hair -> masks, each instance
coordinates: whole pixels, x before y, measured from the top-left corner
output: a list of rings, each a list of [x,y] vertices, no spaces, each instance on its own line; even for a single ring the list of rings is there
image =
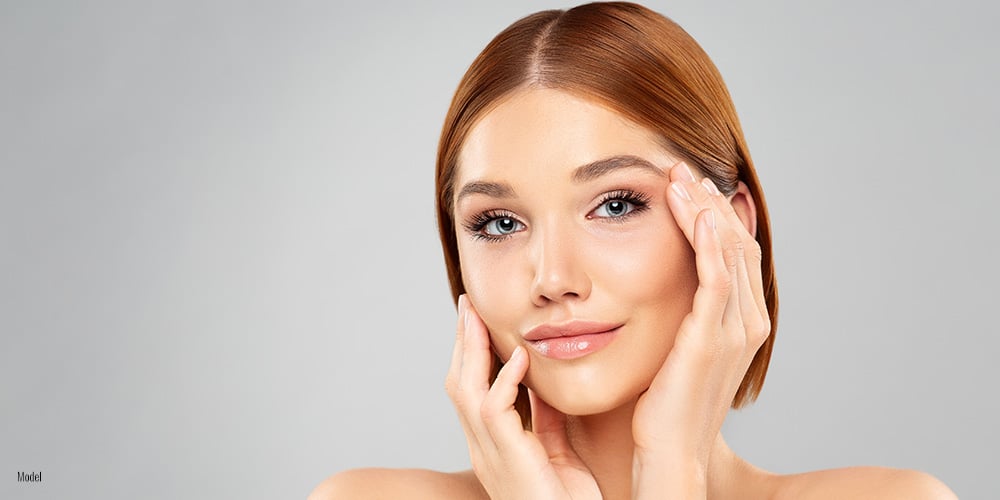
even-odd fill
[[[547,10],[521,18],[496,36],[476,58],[460,82],[446,116],[438,148],[436,168],[437,219],[453,300],[465,292],[460,268],[453,211],[454,182],[459,155],[465,139],[475,124],[515,90],[530,88],[559,89],[600,103],[655,133],[665,149],[709,177],[726,196],[734,193],[741,180],[748,188],[756,204],[756,240],[761,247],[763,291],[771,324],[770,334],[755,355],[735,395],[731,406],[738,409],[756,400],[764,382],[775,338],[778,304],[771,243],[771,231],[766,204],[732,100],[718,70],[697,42],[675,22],[642,6],[624,2],[589,3],[567,10]],[[522,385],[515,406],[526,429],[530,427],[530,410],[526,390]],[[497,357],[494,363],[494,378],[502,363]]]

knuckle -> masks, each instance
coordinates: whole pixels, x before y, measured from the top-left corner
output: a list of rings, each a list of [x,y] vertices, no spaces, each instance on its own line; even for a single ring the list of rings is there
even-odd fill
[[[733,284],[733,281],[728,274],[720,274],[711,279],[707,286],[716,296],[723,299],[728,298],[731,292]]]
[[[760,316],[760,330],[762,335],[766,337],[770,335],[770,332],[772,328],[772,323],[771,323],[769,315],[765,313]]]
[[[453,401],[456,398],[458,390],[458,383],[455,376],[453,374],[449,374],[445,379],[444,386],[446,392]]]
[[[490,425],[495,422],[499,414],[495,404],[492,402],[491,398],[485,399],[480,407],[479,412],[481,420],[488,425]]]
[[[768,318],[764,317],[756,330],[756,334],[754,338],[758,346],[764,342],[770,336],[771,330],[771,323]]]
[[[724,257],[727,267],[728,268],[732,268],[735,264],[736,260],[742,256],[743,252],[742,248],[742,244],[735,244],[725,248],[724,251]]]
[[[763,331],[759,327],[755,327],[748,330],[744,346],[744,350],[756,351],[760,346],[766,337]]]
[[[770,334],[770,322],[765,318],[761,318],[748,328],[747,329],[747,346],[752,348],[755,352],[760,347]]]
[[[464,399],[461,395],[460,391],[453,388],[448,394],[453,404],[458,411],[464,413],[465,404],[464,403]]]
[[[458,411],[464,414],[469,414],[468,409],[470,401],[475,401],[470,395],[467,390],[460,385],[454,385],[449,395],[454,405]]]
[[[743,243],[741,241],[737,241],[724,249],[723,254],[726,267],[729,273],[735,273],[737,270],[737,261],[740,259],[744,259],[745,252]]]
[[[750,251],[750,255],[753,260],[758,263],[762,261],[762,248],[760,244],[756,239],[752,239],[749,247]]]

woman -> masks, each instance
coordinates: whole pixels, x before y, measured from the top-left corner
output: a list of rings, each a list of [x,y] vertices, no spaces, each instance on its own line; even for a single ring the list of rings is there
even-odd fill
[[[473,470],[451,474],[414,470],[366,469],[338,474],[317,487],[312,498],[954,498],[946,486],[920,472],[875,468],[852,468],[783,476],[760,470],[733,454],[719,432],[729,408],[753,402],[762,387],[775,336],[777,300],[766,205],[730,98],[717,70],[695,41],[673,22],[636,4],[605,3],[538,13],[518,21],[498,35],[475,60],[459,86],[444,125],[437,162],[439,226],[451,285],[459,310],[456,343],[446,388],[456,407],[468,441]]]

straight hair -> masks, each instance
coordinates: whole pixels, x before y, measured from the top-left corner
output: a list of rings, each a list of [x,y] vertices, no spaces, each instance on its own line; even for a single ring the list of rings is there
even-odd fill
[[[740,408],[757,399],[767,372],[777,325],[778,301],[771,242],[771,230],[766,204],[732,100],[721,76],[709,57],[691,36],[670,19],[640,5],[624,2],[585,4],[568,10],[545,10],[520,19],[497,35],[476,58],[459,84],[447,114],[440,139],[436,165],[436,200],[438,227],[454,302],[465,292],[459,262],[454,214],[454,184],[459,155],[465,139],[476,123],[514,91],[523,88],[545,88],[561,90],[596,101],[655,133],[664,149],[702,172],[727,196],[733,194],[741,180],[748,188],[756,204],[756,239],[762,251],[761,271],[765,298],[771,325],[770,334],[756,353],[734,397],[732,408]],[[526,429],[530,429],[530,408],[525,387],[521,385],[515,406]],[[503,363],[495,356],[492,382]]]

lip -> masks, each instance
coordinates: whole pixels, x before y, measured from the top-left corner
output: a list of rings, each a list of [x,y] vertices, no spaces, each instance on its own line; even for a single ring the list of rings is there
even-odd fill
[[[524,335],[524,339],[531,348],[543,356],[555,359],[575,359],[601,350],[613,341],[623,324],[583,321],[574,321],[557,325],[551,324],[544,324],[534,328]]]

